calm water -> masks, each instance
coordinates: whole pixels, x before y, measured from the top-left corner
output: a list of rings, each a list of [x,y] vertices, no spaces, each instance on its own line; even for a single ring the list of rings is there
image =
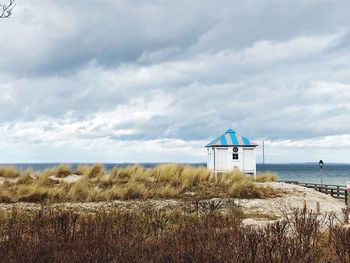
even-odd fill
[[[278,175],[280,180],[293,180],[303,182],[320,183],[320,170],[318,164],[267,164],[263,165],[258,163],[257,168],[258,172],[265,171],[269,171],[276,172]],[[335,184],[346,185],[346,181],[350,179],[350,164],[325,164],[324,169],[324,183],[331,184]],[[36,171],[42,170],[58,165],[57,163],[46,163],[42,164],[10,164],[21,169],[31,168]],[[107,170],[111,169],[115,166],[124,167],[133,164],[127,163],[106,163],[105,166]],[[159,164],[157,163],[144,163],[140,165],[142,165],[145,167],[152,167]],[[198,163],[192,165],[201,166],[205,166],[205,163]],[[78,164],[70,164],[73,170]]]
[[[259,164],[257,166],[257,171],[272,171],[278,174],[280,180],[292,180],[301,182],[320,183],[320,171],[318,163],[314,164],[267,164],[263,165]],[[350,164],[326,164],[323,169],[323,182],[326,184],[331,184],[346,185],[346,181],[349,180],[350,182]]]

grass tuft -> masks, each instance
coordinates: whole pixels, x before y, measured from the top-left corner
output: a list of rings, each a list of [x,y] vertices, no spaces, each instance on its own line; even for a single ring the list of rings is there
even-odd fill
[[[79,165],[76,167],[75,174],[80,175],[87,176],[89,174],[91,167],[88,165]]]
[[[253,182],[249,181],[245,181],[247,182],[242,182],[232,185],[232,186],[229,191],[230,191],[230,196],[234,198],[245,198],[249,199],[254,198],[261,198],[264,196],[262,190],[264,188],[256,186]]]
[[[67,196],[68,200],[77,202],[78,201],[85,201],[89,200],[90,192],[88,182],[85,180],[80,180],[72,185],[68,192]]]
[[[148,197],[148,191],[144,185],[142,184],[129,184],[126,188],[123,193],[123,199],[129,200],[132,199],[143,199]]]
[[[14,167],[10,166],[1,166],[0,169],[0,177],[7,178],[16,178],[20,176],[20,173],[18,169]]]
[[[29,169],[25,170],[20,176],[18,181],[16,182],[19,184],[29,184],[33,183],[34,179],[32,175],[32,171]]]
[[[88,178],[96,178],[104,175],[105,171],[105,169],[103,165],[101,164],[94,164],[91,168],[88,174],[87,173]]]
[[[3,203],[12,203],[14,200],[13,196],[9,190],[2,187],[0,187],[0,202]]]
[[[278,178],[277,174],[276,173],[268,172],[261,172],[263,173],[258,173],[258,174],[255,179],[256,182],[276,182]]]
[[[59,178],[63,178],[69,176],[71,173],[70,167],[71,166],[62,164],[58,166],[57,171],[57,175],[55,175]]]

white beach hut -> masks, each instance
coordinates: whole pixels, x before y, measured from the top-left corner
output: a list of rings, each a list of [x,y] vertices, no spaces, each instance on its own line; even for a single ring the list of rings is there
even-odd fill
[[[230,171],[237,169],[242,171],[247,174],[256,175],[256,162],[255,147],[258,145],[246,137],[242,136],[238,134],[233,130],[229,129],[223,134],[217,138],[206,145],[207,151],[207,167],[208,169],[218,173]]]

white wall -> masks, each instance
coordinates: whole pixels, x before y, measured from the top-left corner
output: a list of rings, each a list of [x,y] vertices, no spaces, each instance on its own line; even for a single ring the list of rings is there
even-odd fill
[[[244,172],[249,173],[256,174],[256,164],[255,147],[238,147],[238,160],[234,160],[232,157],[233,151],[233,147],[215,147],[213,148],[207,148],[207,168],[210,170],[215,170],[218,172],[222,172],[231,171],[235,169],[238,169]],[[248,166],[248,169],[245,169],[244,164],[244,149],[253,151],[253,155],[249,156],[249,160],[246,159],[246,166]],[[218,169],[220,168],[219,164],[228,168],[222,170]],[[220,157],[225,159],[218,160],[218,151],[220,151]],[[226,154],[222,154],[223,149]],[[224,163],[227,165],[222,165]]]
[[[213,148],[207,148],[207,169],[212,170],[214,170],[214,152]]]

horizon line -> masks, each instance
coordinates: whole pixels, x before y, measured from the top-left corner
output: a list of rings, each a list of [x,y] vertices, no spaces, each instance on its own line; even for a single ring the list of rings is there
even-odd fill
[[[90,161],[86,162],[66,161],[53,161],[48,162],[44,161],[45,162],[0,162],[0,165],[4,165],[33,164],[94,164],[98,163],[105,164],[166,164],[170,163],[183,164],[206,164],[206,162],[205,161],[201,162],[179,162],[165,161],[157,162],[153,161],[149,162],[112,162]],[[318,162],[272,162],[270,163],[255,163],[258,165],[275,165],[306,164],[318,164]],[[323,162],[327,165],[350,165],[350,162],[346,163],[347,162]]]

